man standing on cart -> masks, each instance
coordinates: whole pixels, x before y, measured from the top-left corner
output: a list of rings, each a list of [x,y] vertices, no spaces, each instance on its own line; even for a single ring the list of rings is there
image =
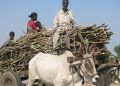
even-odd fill
[[[74,18],[71,10],[68,9],[69,1],[67,0],[63,0],[62,2],[63,8],[57,12],[57,13],[54,19],[54,24],[55,32],[53,36],[53,46],[54,50],[58,45],[58,41],[60,36],[60,33],[66,31],[70,29],[72,29],[72,28],[74,24]]]

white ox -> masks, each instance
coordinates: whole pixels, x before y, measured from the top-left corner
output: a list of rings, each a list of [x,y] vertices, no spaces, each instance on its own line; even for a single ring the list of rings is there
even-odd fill
[[[29,65],[29,77],[27,86],[32,86],[32,85],[36,79],[37,79],[44,83],[48,86],[54,86],[52,85],[57,86],[81,86],[83,81],[85,79],[86,80],[92,79],[93,77],[97,75],[97,74],[94,63],[92,59],[93,58],[88,58],[86,57],[90,56],[92,55],[85,55],[84,59],[85,57],[86,59],[83,60],[81,65],[79,67],[80,61],[76,62],[73,62],[72,65],[76,65],[77,65],[76,69],[80,69],[80,71],[78,71],[74,69],[74,71],[72,72],[70,71],[71,67],[70,66],[71,64],[68,62],[67,57],[72,57],[74,58],[73,54],[69,51],[66,51],[65,53],[59,56],[58,55],[54,55],[42,53],[39,53],[34,57],[30,60]],[[88,68],[93,69],[93,71],[89,71],[85,68],[85,64],[91,64],[90,66],[88,65]],[[99,76],[95,77],[95,78],[99,78],[97,77]],[[83,77],[80,76],[83,75]],[[82,78],[84,77],[84,79]],[[87,60],[89,61],[86,61]],[[91,63],[92,61],[92,64]],[[88,78],[89,76],[89,79]]]

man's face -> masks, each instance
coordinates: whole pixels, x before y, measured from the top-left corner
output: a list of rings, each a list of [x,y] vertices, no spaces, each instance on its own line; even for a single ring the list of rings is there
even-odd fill
[[[14,38],[15,37],[10,35],[10,40],[13,40]]]
[[[33,17],[33,20],[36,21],[37,19],[37,15]]]
[[[63,10],[67,10],[68,8],[68,4],[69,4],[68,0],[63,0],[62,4],[63,6]]]
[[[37,16],[35,16],[34,19],[35,22],[37,20]]]

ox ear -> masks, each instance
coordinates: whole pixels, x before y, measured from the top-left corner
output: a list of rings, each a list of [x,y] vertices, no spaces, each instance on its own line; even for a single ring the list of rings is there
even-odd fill
[[[71,56],[67,57],[67,62],[69,63],[73,63],[75,59],[74,57],[69,57]]]

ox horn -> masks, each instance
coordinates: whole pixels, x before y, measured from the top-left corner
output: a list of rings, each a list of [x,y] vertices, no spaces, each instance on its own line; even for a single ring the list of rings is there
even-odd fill
[[[74,56],[71,56],[67,57],[67,62],[69,63],[73,63],[75,61],[75,57]]]
[[[69,65],[72,67],[75,66],[83,64],[82,63],[82,61],[75,61]]]

